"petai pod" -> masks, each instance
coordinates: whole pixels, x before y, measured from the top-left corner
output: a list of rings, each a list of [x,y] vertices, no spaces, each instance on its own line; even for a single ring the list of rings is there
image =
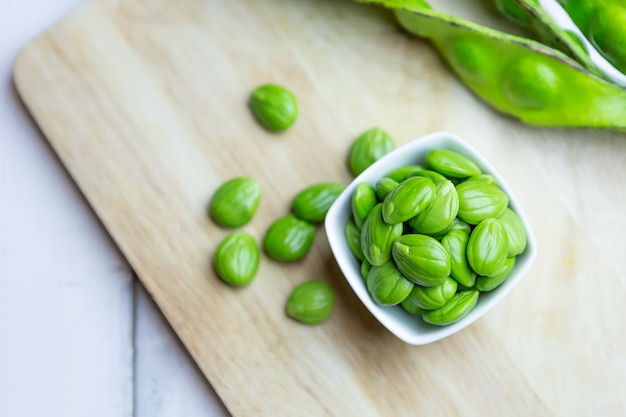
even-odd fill
[[[469,233],[461,230],[451,230],[441,241],[442,245],[447,251],[450,257],[451,265],[451,275],[457,282],[468,288],[472,287],[474,285],[476,278],[476,273],[469,265],[467,257],[467,247],[469,240]]]
[[[361,245],[361,229],[358,228],[353,219],[350,219],[346,224],[344,232],[348,246],[353,254],[358,260],[362,261],[365,259]]]
[[[357,226],[361,227],[365,219],[371,210],[378,202],[376,192],[373,186],[370,183],[365,182],[358,184],[353,193],[352,198],[352,212],[354,221]]]
[[[626,74],[626,39],[626,4],[621,0],[558,0],[572,20],[598,52],[618,70]]]
[[[403,229],[402,223],[392,225],[385,222],[382,216],[382,203],[378,203],[372,210],[364,222],[361,231],[361,247],[365,258],[374,266],[379,266],[387,262],[391,257],[392,246],[395,240],[402,235]]]
[[[460,320],[469,314],[477,304],[479,292],[474,290],[459,291],[443,306],[437,309],[425,311],[422,315],[422,318],[428,323],[436,325],[448,325]]]
[[[437,184],[434,196],[425,208],[414,217],[409,220],[410,225],[416,233],[431,235],[440,232],[448,227],[456,217],[459,209],[459,199],[454,184],[448,179]]]
[[[394,240],[392,251],[392,257],[399,269],[408,279],[417,284],[428,287],[439,285],[450,275],[451,269],[450,259],[448,254],[444,247],[435,239],[426,235],[416,234],[406,234]]]
[[[467,257],[469,265],[478,275],[487,276],[491,276],[499,274],[504,266],[507,259],[508,247],[508,243],[506,231],[499,221],[493,217],[482,221],[475,227],[470,236],[467,246]]]
[[[409,294],[415,285],[412,282],[405,278],[396,266],[391,260],[379,266],[373,266],[369,272],[366,281],[366,286],[370,295],[375,303],[381,305],[390,306],[400,304]]]
[[[414,217],[427,207],[428,204],[435,195],[436,191],[435,184],[429,179],[422,177],[412,177],[402,182],[390,191],[385,198],[382,204],[382,214],[385,221],[390,224],[395,224],[404,222]]]
[[[543,8],[538,0],[495,0],[496,6],[503,15],[534,32],[541,42],[564,53],[576,61],[582,66],[589,71],[600,77],[604,77],[604,75],[592,61],[583,43],[578,39],[576,35],[561,27]]]
[[[327,213],[331,206],[346,187],[342,184],[329,182],[325,182],[312,185],[299,192],[294,198],[292,202],[292,211],[300,219],[313,223],[318,223],[324,220]]]
[[[286,314],[295,320],[307,324],[318,324],[326,320],[331,314],[335,304],[335,294],[331,287],[325,282],[317,280],[311,280],[302,283],[295,287],[291,293],[287,301]]]
[[[501,271],[496,275],[490,277],[482,276],[478,277],[475,284],[475,289],[482,292],[491,291],[498,287],[506,281],[513,273],[516,262],[516,257],[508,257]]]
[[[315,226],[309,222],[299,219],[294,214],[289,214],[278,219],[273,223],[269,227],[264,238],[263,247],[268,256],[274,260],[283,261],[295,261],[300,259],[306,255],[313,243],[315,235]]]
[[[213,259],[213,264],[216,272],[223,281],[234,286],[244,286],[249,284],[254,278],[258,269],[260,256],[258,247],[253,237],[249,234],[245,232],[234,232],[221,241],[216,250]]]
[[[547,126],[626,129],[626,90],[592,74],[586,69],[566,55],[541,43],[495,30],[425,7],[424,1],[390,0],[358,0],[362,2],[381,4],[395,9],[395,15],[401,26],[410,33],[429,39],[465,85],[479,97],[499,111],[517,118],[529,124]]]
[[[524,252],[527,244],[527,234],[523,223],[521,219],[514,211],[507,207],[497,218],[505,229],[509,246],[508,255],[510,257],[518,255]]]
[[[424,287],[416,284],[407,298],[411,298],[411,303],[424,310],[432,310],[441,307],[447,303],[457,291],[457,282],[449,277],[444,280],[444,282],[434,287]]]
[[[456,186],[459,202],[458,218],[470,224],[474,225],[485,219],[495,217],[501,214],[508,205],[509,199],[505,192],[501,190],[498,186],[481,180],[468,180],[461,183]]]
[[[356,176],[362,172],[368,167],[383,156],[395,149],[395,143],[389,134],[381,128],[375,127],[364,132],[355,139],[350,149],[348,162],[351,173]]]
[[[433,170],[449,178],[465,178],[476,175],[480,175],[482,172],[476,163],[463,155],[448,149],[441,148],[430,151],[426,156],[427,165]]]
[[[212,197],[209,206],[209,214],[214,221],[222,226],[234,228],[242,226],[249,222],[253,217],[258,207],[261,197],[261,187],[258,181],[252,178],[243,176],[230,179],[219,186]]]

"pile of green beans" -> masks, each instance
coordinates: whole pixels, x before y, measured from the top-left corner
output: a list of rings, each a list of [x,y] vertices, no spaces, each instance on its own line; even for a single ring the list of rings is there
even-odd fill
[[[506,16],[535,30],[539,35],[539,41],[512,35],[476,24],[467,20],[436,11],[425,0],[356,0],[365,3],[375,3],[391,8],[399,24],[410,33],[430,40],[462,82],[476,95],[497,110],[531,125],[560,127],[600,128],[626,130],[626,89],[605,78],[591,61],[582,43],[572,34],[558,27],[541,8],[537,0],[495,0],[498,7]],[[580,21],[594,28],[582,31],[590,35],[593,43],[617,62],[626,52],[619,34],[626,31],[626,24],[614,29],[617,37],[613,39],[599,28],[599,20],[594,20],[595,24]],[[625,6],[618,5],[616,1],[609,1],[612,8],[604,7],[605,2],[591,1],[560,0],[566,9],[573,11],[579,3],[593,4],[594,16],[612,9],[615,13],[612,19],[604,18],[608,22],[626,22],[626,12],[621,13]],[[618,51],[612,50],[609,45],[614,46]],[[572,12],[574,22],[577,15]]]
[[[454,323],[467,316],[477,304],[480,293],[494,290],[505,282],[514,270],[517,257],[526,250],[527,234],[522,220],[509,205],[509,197],[500,187],[494,177],[484,173],[474,161],[456,152],[444,148],[431,150],[423,161],[416,161],[415,165],[403,166],[388,173],[374,184],[363,182],[356,187],[352,197],[352,215],[345,227],[346,240],[353,254],[361,263],[361,274],[372,300],[382,306],[400,306],[410,314],[418,315],[428,323],[442,326]]]

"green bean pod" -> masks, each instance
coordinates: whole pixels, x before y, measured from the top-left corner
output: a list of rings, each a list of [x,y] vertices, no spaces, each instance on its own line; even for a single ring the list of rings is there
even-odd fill
[[[599,53],[622,73],[626,74],[626,30],[626,4],[621,0],[556,0],[561,4],[575,24]]]
[[[412,34],[429,39],[452,69],[471,91],[495,109],[532,125],[568,127],[606,128],[626,130],[626,90],[594,75],[568,56],[541,43],[495,30],[425,7],[424,1],[390,0],[358,0],[367,3],[378,3],[395,9],[395,15],[401,26]]]
[[[503,15],[523,26],[528,28],[535,33],[541,42],[564,53],[576,61],[582,66],[589,71],[600,77],[606,78],[605,76],[592,61],[584,44],[580,41],[576,35],[567,30],[562,28],[542,7],[538,0],[495,0],[496,6]]]

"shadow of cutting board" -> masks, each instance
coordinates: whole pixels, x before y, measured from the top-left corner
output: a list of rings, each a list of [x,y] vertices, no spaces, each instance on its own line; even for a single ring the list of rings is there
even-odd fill
[[[229,410],[234,416],[557,416],[622,415],[625,411],[626,364],[624,242],[626,136],[614,132],[535,129],[493,112],[458,83],[427,43],[400,33],[387,13],[346,0],[250,0],[112,1],[91,0],[26,46],[15,63],[15,83],[24,101],[62,162]],[[250,175],[262,182],[263,196],[258,213],[244,228],[260,241],[270,222],[288,212],[291,198],[305,186],[322,181],[350,181],[345,159],[351,142],[360,132],[376,125],[387,129],[400,145],[420,135],[443,129],[461,136],[493,162],[515,191],[535,230],[540,254],[532,270],[506,300],[473,326],[439,343],[420,347],[405,345],[382,328],[357,300],[341,276],[320,226],[312,251],[300,263],[280,264],[263,257],[258,277],[248,288],[234,289],[222,284],[211,269],[210,258],[218,242],[229,233],[207,219],[206,204],[219,183],[234,176]],[[251,118],[245,103],[250,90],[264,82],[278,82],[291,88],[299,98],[302,116],[290,131],[277,135],[263,131]],[[314,278],[328,281],[337,290],[338,304],[330,319],[320,326],[303,326],[284,315],[285,299],[296,284]],[[473,0],[454,6],[467,14],[482,7]]]

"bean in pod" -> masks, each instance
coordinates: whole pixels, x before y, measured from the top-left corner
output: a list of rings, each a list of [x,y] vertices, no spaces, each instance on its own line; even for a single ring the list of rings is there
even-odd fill
[[[465,85],[480,98],[497,110],[529,124],[547,126],[626,129],[626,89],[597,76],[563,53],[542,43],[485,27],[469,21],[434,10],[425,1],[413,2],[398,0],[358,0],[367,3],[376,3],[392,8],[400,25],[411,34],[429,39]],[[615,12],[609,18],[616,20],[619,13]],[[609,32],[598,37],[610,39]],[[621,49],[623,43],[616,43]]]

